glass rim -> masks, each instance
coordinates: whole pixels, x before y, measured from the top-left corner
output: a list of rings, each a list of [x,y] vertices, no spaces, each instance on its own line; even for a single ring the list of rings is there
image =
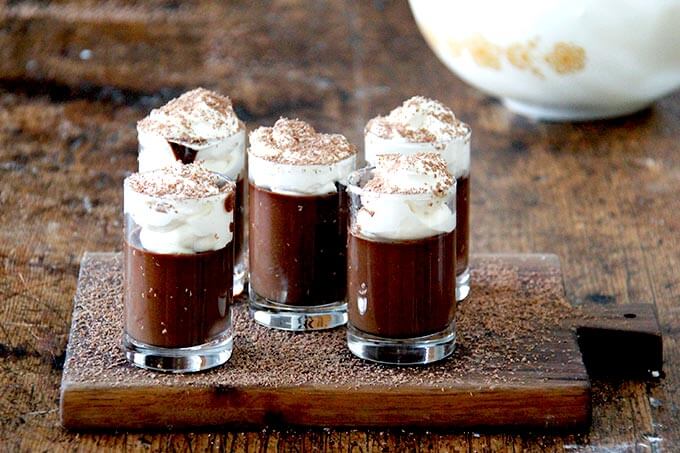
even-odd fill
[[[451,189],[444,196],[440,197],[432,193],[418,193],[414,194],[402,193],[384,193],[368,191],[365,190],[356,183],[351,182],[352,177],[360,177],[367,173],[376,169],[376,166],[367,166],[351,172],[343,182],[348,192],[354,194],[361,196],[367,195],[377,197],[384,197],[387,199],[394,199],[420,201],[427,201],[439,198],[446,201],[450,196],[455,196],[457,187],[457,182],[456,178],[453,178],[453,184]]]

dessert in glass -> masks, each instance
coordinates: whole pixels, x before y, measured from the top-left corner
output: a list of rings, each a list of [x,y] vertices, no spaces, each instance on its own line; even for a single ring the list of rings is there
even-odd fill
[[[408,155],[418,152],[438,152],[447,163],[449,170],[457,182],[457,193],[456,210],[458,218],[456,236],[457,266],[456,274],[457,286],[457,300],[462,302],[470,293],[469,247],[470,201],[469,197],[470,187],[470,150],[471,130],[469,126],[457,119],[451,110],[437,101],[417,96],[407,100],[400,106],[391,111],[387,116],[378,116],[368,122],[365,131],[365,149],[366,159],[369,164],[375,164],[377,156],[386,153],[396,153]]]
[[[343,135],[318,133],[304,121],[281,118],[271,127],[261,127],[250,134],[249,163],[249,245],[250,251],[249,274],[249,299],[251,315],[256,322],[269,327],[286,330],[306,331],[332,328],[346,323],[346,258],[347,208],[345,194],[342,184],[348,174],[356,168],[356,149]]]
[[[176,162],[188,163],[201,162],[206,169],[223,174],[236,183],[236,199],[235,220],[233,292],[235,296],[242,293],[245,283],[247,261],[245,213],[246,205],[245,176],[246,148],[246,128],[236,115],[229,98],[204,89],[198,88],[183,94],[160,108],[152,110],[148,116],[137,123],[139,147],[139,171],[143,172],[162,168]]]
[[[431,363],[449,356],[455,348],[456,270],[456,182],[448,170],[446,162],[436,153],[416,153],[407,155],[383,154],[376,158],[377,166],[358,170],[348,177],[347,183],[350,211],[348,250],[348,347],[357,357],[381,363],[410,365]]]
[[[176,163],[158,170],[130,175],[124,182],[124,203],[125,225],[124,248],[124,332],[123,348],[128,360],[139,367],[168,372],[189,372],[205,370],[225,363],[232,354],[232,326],[231,313],[234,236],[235,184],[220,174],[208,171],[199,164],[184,165]]]

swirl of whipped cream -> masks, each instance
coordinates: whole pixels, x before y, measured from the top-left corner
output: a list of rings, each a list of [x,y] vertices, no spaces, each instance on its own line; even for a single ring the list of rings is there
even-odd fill
[[[238,179],[245,166],[246,132],[243,128],[231,136],[199,146],[195,145],[179,144],[196,150],[194,162],[201,162],[208,170],[221,173],[234,180]],[[156,170],[172,164],[176,159],[170,143],[160,135],[139,131],[138,135],[139,147],[139,154],[138,159],[140,172]]]
[[[133,228],[139,231],[139,242],[144,249],[157,253],[168,254],[186,254],[222,249],[233,239],[233,228],[234,184],[224,179],[215,179],[215,174],[205,170],[190,172],[178,170],[178,167],[198,167],[193,164],[188,165],[174,164],[169,167],[149,172],[133,174],[124,181],[124,212],[134,223]],[[128,232],[134,235],[135,231]]]
[[[342,181],[356,168],[356,156],[352,156],[337,163],[326,165],[309,165],[281,164],[269,161],[250,154],[248,171],[250,181],[258,187],[265,187],[273,192],[285,194],[321,195],[337,192],[336,182]]]
[[[169,165],[177,159],[172,147],[178,145],[195,152],[194,162],[202,162],[206,169],[224,174],[230,178],[236,179],[245,167],[245,152],[246,132],[244,124],[237,117],[229,98],[207,90],[200,88],[188,92],[159,108],[154,110],[137,124],[139,147],[139,172],[150,171]]]
[[[411,155],[386,154],[379,157],[377,166],[373,169],[363,169],[352,174],[348,179],[348,190],[360,196],[361,207],[353,220],[353,230],[364,237],[388,240],[415,240],[451,232],[456,226],[455,198],[456,192],[455,182],[442,158],[437,153],[416,153]],[[355,185],[361,177],[362,172],[371,172],[371,178],[361,187]]]
[[[356,149],[342,135],[317,133],[310,125],[302,121],[282,118],[277,121],[273,127],[261,127],[250,134],[250,143],[248,171],[250,181],[258,187],[264,187],[274,192],[285,194],[320,195],[337,192],[336,182],[345,180],[348,174],[356,168]]]
[[[449,170],[456,179],[469,174],[470,168],[470,127],[456,118],[452,111],[439,102],[422,97],[417,96],[407,100],[400,106],[391,111],[387,116],[378,116],[368,122],[365,131],[365,159],[371,164],[375,164],[378,155],[389,153],[410,154],[420,152],[438,152],[448,164]]]

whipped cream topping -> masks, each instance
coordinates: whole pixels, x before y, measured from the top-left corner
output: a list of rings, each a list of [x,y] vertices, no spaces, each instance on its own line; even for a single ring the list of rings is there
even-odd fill
[[[277,193],[316,195],[328,194],[337,191],[336,182],[343,181],[356,165],[356,148],[348,142],[346,138],[339,134],[325,134],[316,132],[313,127],[303,121],[281,118],[271,127],[261,127],[250,133],[249,166],[248,172],[250,181],[257,186],[266,188]]]
[[[135,234],[139,229],[139,242],[144,249],[157,253],[170,254],[195,253],[221,249],[233,239],[233,221],[235,194],[235,185],[225,178],[209,171],[199,164],[187,164],[174,163],[167,167],[149,172],[133,174],[124,180],[124,212],[134,224],[128,234]]]
[[[387,116],[379,116],[369,121],[365,130],[365,156],[368,163],[375,164],[377,156],[388,153],[413,154],[419,152],[439,152],[447,163],[452,174],[457,178],[470,174],[470,127],[457,119],[452,111],[437,101],[417,96],[407,100],[400,106],[391,111]]]
[[[158,169],[170,164],[178,159],[173,150],[173,143],[195,151],[194,162],[202,161],[207,169],[225,174],[232,179],[236,179],[245,166],[245,145],[246,137],[245,126],[236,116],[230,98],[199,88],[184,94],[158,109],[152,110],[150,114],[137,124],[139,147],[139,171],[143,172]]]
[[[245,166],[246,131],[244,129],[231,136],[196,150],[194,161],[202,163],[206,169],[223,174],[234,180],[238,179]],[[174,163],[177,159],[170,142],[158,135],[141,132],[138,134],[139,148],[138,164],[140,173],[159,169]]]
[[[370,238],[393,240],[411,240],[429,237],[453,231],[456,225],[455,198],[455,181],[448,170],[446,162],[436,153],[421,153],[409,155],[389,154],[380,156],[374,169],[360,170],[349,177],[349,190],[358,194],[361,200],[361,207],[353,221],[353,230],[360,235]],[[372,172],[371,178],[360,188],[353,186],[362,171]]]
[[[183,94],[157,109],[152,110],[148,116],[138,122],[137,127],[138,131],[159,135],[171,142],[178,143],[190,147],[202,147],[211,142],[218,141],[233,135],[244,127],[234,112],[230,98],[202,88],[198,88]]]
[[[422,152],[409,155],[391,154],[379,155],[373,177],[364,187],[364,191],[388,194],[432,194],[436,196],[446,195],[454,185],[454,181],[448,169],[445,161],[436,153],[428,153]]]
[[[391,111],[387,116],[379,116],[369,121],[366,127],[366,132],[371,132],[379,137],[393,139],[398,138],[408,142],[446,142],[458,136],[467,135],[468,129],[465,124],[458,120],[450,109],[437,101],[420,96],[416,96],[407,100],[400,106]]]

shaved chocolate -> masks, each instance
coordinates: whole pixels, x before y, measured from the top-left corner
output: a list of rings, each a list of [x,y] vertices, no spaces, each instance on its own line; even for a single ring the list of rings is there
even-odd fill
[[[133,174],[127,179],[129,186],[133,191],[150,196],[172,199],[199,199],[235,190],[235,184],[220,176],[205,169],[201,163],[184,165],[176,163],[170,166],[154,171]],[[231,201],[233,206],[233,197],[228,197]]]
[[[251,148],[249,152],[260,158],[277,163],[296,165],[317,165],[332,164],[348,158],[356,154],[357,150],[355,146],[349,143],[345,137],[339,134],[325,134],[316,132],[312,126],[303,121],[280,118],[273,127],[260,127],[250,134]]]
[[[391,111],[387,116],[378,116],[370,120],[367,124],[365,132],[373,134],[384,139],[400,138],[410,143],[431,143],[449,141],[456,137],[463,137],[469,134],[469,126],[457,119],[451,110],[438,101],[420,96],[416,96],[407,100],[400,106]]]
[[[161,136],[171,143],[194,148],[199,148],[212,142],[232,136],[244,127],[234,112],[230,98],[202,88],[197,88],[182,95],[158,109],[152,110],[148,116],[137,123],[138,132],[157,135]]]
[[[445,162],[438,153],[430,152],[420,152],[409,155],[393,154],[383,154],[378,156],[374,178],[367,182],[363,189],[369,192],[392,194],[423,194],[432,193],[438,196],[442,196],[448,193],[454,184],[454,180]],[[407,180],[409,176],[417,178],[417,186]],[[426,180],[429,176],[430,181]]]

